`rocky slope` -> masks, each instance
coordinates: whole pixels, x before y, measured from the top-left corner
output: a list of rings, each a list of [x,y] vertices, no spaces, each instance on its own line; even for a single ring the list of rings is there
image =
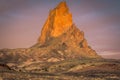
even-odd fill
[[[104,59],[99,56],[88,44],[87,41],[84,36],[84,32],[79,30],[75,25],[72,20],[72,16],[65,2],[61,2],[57,7],[50,11],[49,15],[46,22],[45,23],[41,32],[41,34],[36,44],[34,45],[30,48],[7,49],[1,49],[0,52],[0,80],[119,80],[120,78],[120,60]]]
[[[0,80],[120,80],[120,60],[113,60],[97,59],[68,59],[70,60],[66,60],[58,62],[53,62],[37,63],[38,62],[31,64],[27,65],[24,67],[23,68],[24,70],[17,71],[11,70],[5,68],[3,68],[7,70],[3,71],[5,70],[0,70]]]
[[[76,57],[74,56],[81,57],[86,57],[95,58],[99,57],[93,49],[91,49],[90,45],[89,47],[87,41],[84,37],[84,32],[79,30],[75,25],[72,20],[72,15],[69,11],[68,6],[67,8],[66,2],[61,2],[57,7],[50,11],[49,15],[46,22],[45,23],[42,29],[41,34],[41,35],[38,40],[38,43],[32,47],[42,48],[45,47],[51,48],[51,50],[53,49],[58,51],[58,50],[62,52],[67,54],[68,55],[70,54],[71,57]]]
[[[69,11],[68,6],[67,8],[66,2],[61,2],[57,7],[50,11],[49,15],[46,22],[45,23],[43,27],[41,32],[41,36],[39,37],[38,41],[35,45],[30,48],[26,49],[22,48],[16,49],[4,49],[0,50],[0,64],[5,64],[9,66],[11,68],[15,70],[18,70],[28,65],[36,63],[54,62],[57,62],[69,59],[80,58],[78,59],[85,58],[102,58],[89,46],[88,45],[87,41],[84,37],[84,32],[79,30],[75,25],[72,20],[72,15]]]

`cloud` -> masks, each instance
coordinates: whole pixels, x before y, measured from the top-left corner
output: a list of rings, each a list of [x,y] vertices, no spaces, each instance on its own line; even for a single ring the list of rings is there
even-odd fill
[[[120,59],[120,51],[112,51],[108,50],[110,51],[104,51],[100,53],[101,56],[105,58],[114,59]]]

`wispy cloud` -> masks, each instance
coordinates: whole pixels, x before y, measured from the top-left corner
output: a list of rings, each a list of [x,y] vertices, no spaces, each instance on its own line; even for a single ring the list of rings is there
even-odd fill
[[[108,50],[110,51],[104,51],[100,53],[101,56],[105,58],[118,59],[120,59],[120,51],[112,51]]]

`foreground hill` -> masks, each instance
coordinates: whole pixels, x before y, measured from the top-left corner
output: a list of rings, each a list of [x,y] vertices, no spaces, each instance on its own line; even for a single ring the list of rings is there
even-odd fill
[[[43,63],[39,62],[29,64],[25,66],[24,65],[23,71],[19,71],[11,70],[10,69],[6,67],[2,68],[2,65],[0,65],[0,79],[5,80],[119,80],[120,78],[120,60],[97,59],[69,59],[71,60],[67,60],[58,62],[47,62]]]

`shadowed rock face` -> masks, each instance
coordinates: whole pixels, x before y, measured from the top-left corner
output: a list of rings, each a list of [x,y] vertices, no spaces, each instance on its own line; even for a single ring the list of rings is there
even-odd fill
[[[0,70],[12,70],[9,68],[10,67],[4,64],[0,64]]]

